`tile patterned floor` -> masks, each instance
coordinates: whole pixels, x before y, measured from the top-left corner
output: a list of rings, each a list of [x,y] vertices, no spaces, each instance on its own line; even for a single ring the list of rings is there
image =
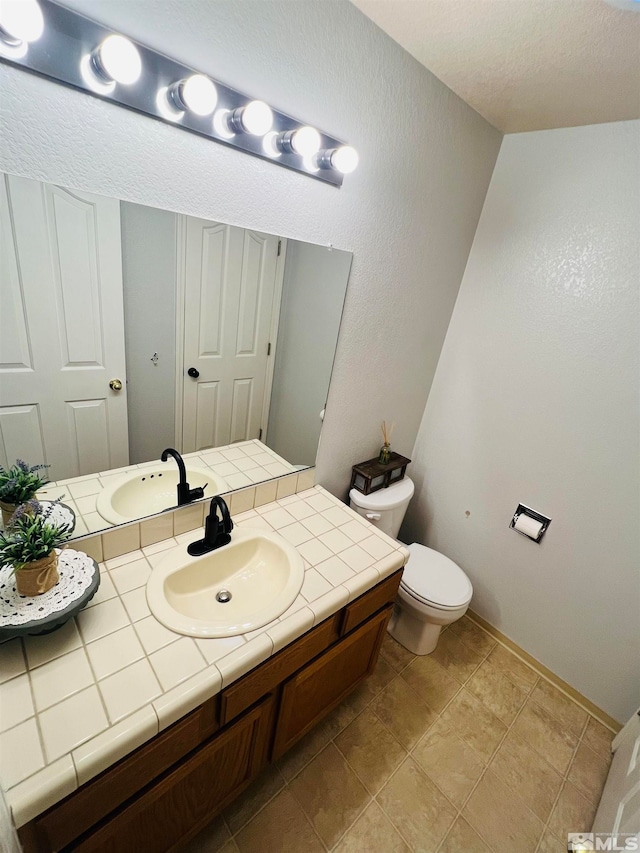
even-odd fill
[[[567,832],[589,830],[609,767],[611,732],[466,617],[443,632],[434,654],[417,658],[386,635],[376,672],[279,762],[264,772],[242,796],[185,848],[185,853],[387,853],[565,853]]]

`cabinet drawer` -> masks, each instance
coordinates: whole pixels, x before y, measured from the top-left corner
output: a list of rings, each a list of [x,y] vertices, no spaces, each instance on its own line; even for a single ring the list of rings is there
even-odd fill
[[[227,729],[221,732],[88,836],[71,848],[81,853],[128,853],[177,851],[232,800],[257,774],[265,763],[264,741],[269,739],[274,699],[270,696]]]
[[[345,609],[341,631],[342,635],[346,634],[384,606],[395,601],[397,592],[402,576],[403,570],[401,569],[348,605]]]
[[[272,690],[334,642],[339,637],[338,628],[341,614],[336,614],[323,622],[296,641],[222,692],[221,699],[221,723],[223,726],[267,693]]]
[[[372,672],[393,606],[389,605],[295,675],[286,683],[283,689],[272,759],[278,758],[345,698],[356,685]]]
[[[181,759],[214,733],[218,727],[217,712],[218,700],[216,696],[103,773],[83,786],[60,803],[34,820],[18,832],[26,853],[41,853],[45,851],[59,851]]]

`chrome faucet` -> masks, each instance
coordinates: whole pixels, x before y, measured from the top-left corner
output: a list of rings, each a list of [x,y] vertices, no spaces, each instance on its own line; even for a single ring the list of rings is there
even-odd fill
[[[205,533],[203,539],[195,541],[188,545],[187,550],[191,556],[200,556],[228,544],[231,540],[231,532],[234,526],[225,500],[220,496],[214,496],[211,501],[209,514],[205,522]],[[219,509],[221,517],[217,516]]]
[[[172,448],[167,448],[162,452],[161,461],[166,462],[169,455],[173,457],[177,464],[179,471],[179,482],[177,486],[177,505],[182,506],[204,497],[204,489],[207,487],[198,487],[191,489],[186,478],[186,470],[184,462],[179,452]]]

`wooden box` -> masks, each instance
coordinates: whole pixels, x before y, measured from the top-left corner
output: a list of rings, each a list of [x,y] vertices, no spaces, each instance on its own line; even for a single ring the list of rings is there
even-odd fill
[[[379,463],[377,458],[366,461],[353,466],[350,488],[354,488],[364,494],[368,494],[393,484],[404,478],[407,466],[412,460],[392,451],[389,463],[385,465]]]

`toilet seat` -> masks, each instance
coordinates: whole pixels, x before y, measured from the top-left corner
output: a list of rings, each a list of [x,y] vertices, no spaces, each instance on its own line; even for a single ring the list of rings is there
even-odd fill
[[[419,602],[442,611],[453,611],[469,604],[473,593],[471,582],[460,567],[443,554],[418,543],[413,543],[407,547],[411,555],[403,574],[401,585],[404,592]]]
[[[468,600],[458,605],[444,605],[437,603],[415,593],[412,589],[401,583],[400,585],[404,593],[408,595],[419,604],[423,604],[433,608],[444,612],[449,611],[455,611],[468,604],[471,599],[471,595]]]

